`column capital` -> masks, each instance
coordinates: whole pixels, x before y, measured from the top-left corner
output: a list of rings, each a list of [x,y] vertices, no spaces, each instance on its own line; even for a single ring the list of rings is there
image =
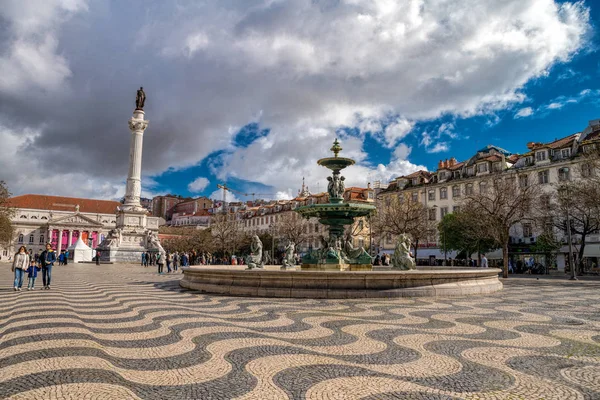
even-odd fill
[[[133,132],[137,132],[141,131],[142,132],[147,128],[149,121],[131,118],[128,122],[129,126],[129,129]]]

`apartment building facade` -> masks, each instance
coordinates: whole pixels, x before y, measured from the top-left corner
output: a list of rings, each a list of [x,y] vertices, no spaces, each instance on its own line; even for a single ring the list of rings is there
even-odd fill
[[[378,196],[378,201],[389,201],[390,197],[401,194],[415,201],[421,202],[427,209],[431,220],[439,223],[446,214],[460,210],[461,202],[466,195],[479,191],[485,191],[490,179],[496,176],[509,177],[514,176],[520,186],[538,184],[549,194],[556,190],[557,184],[578,179],[587,179],[598,173],[596,163],[587,156],[596,153],[596,149],[600,148],[600,120],[592,120],[583,131],[546,143],[527,142],[527,151],[521,154],[513,154],[499,147],[491,145],[482,148],[466,161],[458,162],[455,158],[439,161],[437,171],[417,171],[411,174],[394,179]],[[531,248],[540,232],[531,224],[524,223],[513,226],[511,230],[511,240],[512,258],[520,260],[530,257],[540,258]],[[439,233],[419,245],[418,258],[444,258],[444,249],[439,247]],[[559,251],[557,262],[558,269],[563,269],[568,252],[563,231],[554,230],[555,236],[566,244]],[[395,238],[389,236],[377,239],[376,248],[382,252],[392,252],[395,245]],[[597,259],[600,255],[599,243],[591,242],[585,256]],[[492,259],[502,258],[499,250],[487,255]],[[450,258],[456,257],[455,252],[447,252],[446,256]],[[590,240],[595,240],[596,236],[592,235]],[[578,238],[574,238],[576,246]]]

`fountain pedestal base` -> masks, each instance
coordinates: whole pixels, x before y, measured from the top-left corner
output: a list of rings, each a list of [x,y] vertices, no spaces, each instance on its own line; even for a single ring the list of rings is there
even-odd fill
[[[372,264],[343,264],[341,263],[337,264],[333,264],[302,264],[301,270],[312,271],[372,271]]]

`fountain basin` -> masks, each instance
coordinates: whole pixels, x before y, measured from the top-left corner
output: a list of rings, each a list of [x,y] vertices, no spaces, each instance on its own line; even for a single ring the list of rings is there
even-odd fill
[[[349,225],[354,222],[354,218],[368,216],[374,212],[375,206],[370,204],[352,203],[327,203],[325,204],[316,204],[299,207],[295,211],[306,218],[314,217],[319,218],[320,223],[328,225]]]
[[[184,276],[180,283],[181,287],[197,290],[203,293],[226,295],[259,297],[302,298],[325,298],[330,299],[353,298],[437,297],[475,295],[492,293],[502,289],[502,283],[498,280],[499,269],[491,268],[479,269],[425,270],[397,271],[340,271],[280,270],[275,266],[260,270],[244,270],[242,266],[192,267],[183,268]]]
[[[326,158],[318,159],[317,164],[328,168],[333,171],[339,171],[347,167],[355,164],[355,161],[353,159],[341,157],[330,157]]]

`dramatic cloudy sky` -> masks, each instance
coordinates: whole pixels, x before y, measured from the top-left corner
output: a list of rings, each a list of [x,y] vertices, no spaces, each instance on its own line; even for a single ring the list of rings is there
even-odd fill
[[[134,107],[135,90],[142,84],[147,92],[146,117],[151,121],[144,138],[144,194],[214,195],[218,181],[244,192],[282,198],[296,193],[304,176],[312,191],[323,190],[326,171],[314,162],[327,155],[334,137],[340,137],[345,155],[358,160],[346,173],[349,185],[366,185],[367,181],[387,180],[421,168],[434,170],[439,160],[453,156],[463,160],[487,144],[497,144],[512,152],[523,152],[527,141],[546,141],[584,129],[590,119],[600,118],[599,96],[600,58],[596,47],[600,5],[597,1],[517,0],[187,0],[171,1],[2,0],[0,16],[0,179],[7,181],[13,194],[40,193],[115,199],[124,194],[130,135],[127,124]]]

